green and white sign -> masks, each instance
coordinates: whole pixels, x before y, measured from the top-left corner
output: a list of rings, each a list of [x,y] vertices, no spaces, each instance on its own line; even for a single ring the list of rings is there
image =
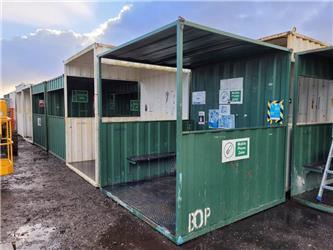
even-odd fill
[[[72,102],[75,103],[88,103],[88,91],[86,90],[72,90]]]
[[[243,100],[241,99],[242,91],[240,90],[231,90],[230,93],[230,103],[239,103]]]
[[[250,138],[240,138],[242,139],[224,140],[222,142],[222,163],[228,162],[241,160],[244,159],[249,159],[250,157]]]
[[[140,108],[140,101],[138,100],[130,100],[130,111],[133,112],[138,112]]]
[[[219,104],[243,104],[243,83],[244,79],[242,77],[238,78],[222,79],[220,81]]]

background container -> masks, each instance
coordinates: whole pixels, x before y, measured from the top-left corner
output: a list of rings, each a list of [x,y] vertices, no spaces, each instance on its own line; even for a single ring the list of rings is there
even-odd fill
[[[60,76],[46,82],[47,102],[47,127],[48,147],[48,151],[61,159],[65,160],[66,155],[65,132],[64,106],[64,75]]]
[[[47,110],[46,112],[47,107],[46,94],[46,82],[43,82],[32,86],[32,96],[33,130],[33,143],[41,147],[46,150],[48,149],[47,132],[47,121],[46,116]]]
[[[321,207],[315,200],[322,177],[322,170],[327,158],[331,141],[333,114],[333,47],[304,52],[296,53],[294,92],[294,102],[299,105],[294,105],[294,114],[298,114],[293,117],[293,137],[292,160],[291,193],[293,197],[305,204],[316,208]]]

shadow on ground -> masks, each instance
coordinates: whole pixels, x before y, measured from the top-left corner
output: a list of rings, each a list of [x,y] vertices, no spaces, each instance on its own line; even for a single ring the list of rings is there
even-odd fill
[[[1,178],[1,249],[10,249],[14,246],[18,249],[25,249],[52,248],[56,249],[71,248],[106,249],[178,249],[175,245],[138,219],[112,201],[65,166],[63,162],[35,146],[20,139],[19,144],[19,155],[16,159],[15,166],[15,174]],[[331,236],[333,229],[333,216],[300,206],[291,200],[286,203],[198,238],[182,246],[181,248],[198,250],[215,249],[333,249],[333,240]]]

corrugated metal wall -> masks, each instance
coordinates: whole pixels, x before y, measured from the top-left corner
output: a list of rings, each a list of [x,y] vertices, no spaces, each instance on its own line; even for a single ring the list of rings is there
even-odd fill
[[[298,124],[296,123],[305,121],[296,121],[294,125],[293,132],[292,157],[291,189],[292,195],[296,195],[315,188],[319,187],[322,176],[320,173],[310,173],[304,169],[304,164],[316,163],[326,161],[328,152],[329,150],[332,124]],[[298,68],[296,70],[298,76],[298,80],[303,81],[307,78],[333,80],[333,62],[325,58],[309,55],[303,55],[298,58],[297,64]],[[294,98],[296,99],[306,97],[301,95]],[[300,84],[299,81],[293,84]],[[304,100],[299,100],[297,101],[301,102]]]
[[[47,83],[46,87],[48,92],[51,91],[62,89],[64,88],[64,75],[62,75],[60,76],[55,78],[51,80],[47,81]]]
[[[33,142],[41,147],[46,150],[47,150],[47,139],[46,134],[47,132],[46,127],[46,123],[45,114],[37,114],[33,113]]]
[[[66,161],[70,163],[74,162],[87,161],[95,160],[95,118],[66,118],[66,124],[65,122],[66,130]]]
[[[181,235],[186,240],[268,208],[284,201],[285,197],[285,166],[287,131],[287,118],[283,122],[283,126],[269,128],[267,121],[267,101],[272,100],[285,100],[285,114],[288,113],[287,105],[290,62],[288,53],[279,53],[259,55],[257,57],[237,59],[193,69],[191,91],[206,91],[206,105],[192,105],[190,120],[194,120],[195,128],[207,131],[187,132],[182,136],[181,166],[177,166],[178,186],[177,209],[177,236]],[[219,109],[219,99],[220,79],[243,77],[243,104],[231,105],[231,114],[235,114],[236,128],[243,128],[232,130],[208,130],[207,123],[203,126],[198,125],[198,111],[205,111],[207,117],[208,109]],[[250,138],[250,158],[222,164],[222,140],[240,138]],[[191,229],[191,213],[195,214],[209,208],[210,215],[205,224],[203,223],[200,227]]]
[[[101,123],[101,133],[101,186],[103,186],[134,181],[138,181],[168,174],[174,171],[174,162],[159,161],[136,165],[131,165],[127,158],[132,156],[136,156],[155,153],[160,153],[175,152],[176,138],[176,125],[175,121],[151,121],[149,122],[110,123]]]
[[[32,101],[33,123],[33,142],[41,147],[46,150],[47,150],[47,130],[46,109],[45,87],[45,82],[32,86]],[[44,101],[44,107],[40,106],[40,101]]]
[[[48,134],[48,150],[53,154],[61,158],[61,159],[65,159],[66,156],[65,151],[66,153],[65,134],[65,124],[64,117],[52,116],[48,115],[47,117],[48,121],[48,126],[47,130]]]
[[[182,161],[178,180],[180,192],[177,198],[178,208],[177,233],[185,238],[192,238],[197,234],[201,234],[230,223],[284,201],[285,197],[284,186],[286,127],[274,128],[250,129],[243,130],[204,132],[184,134],[182,140]],[[226,163],[222,163],[222,140],[229,139],[244,138],[250,137],[250,159],[242,160]],[[204,211],[205,207],[210,209],[210,215],[205,226],[193,231],[189,232],[189,215],[199,210]]]
[[[66,159],[66,155],[65,130],[64,107],[64,76],[62,75],[46,82],[47,98],[47,122],[48,144],[48,151],[62,159]]]
[[[231,114],[235,114],[235,122],[236,128],[253,127],[261,127],[267,125],[267,104],[268,100],[285,100],[285,114],[288,114],[287,105],[287,95],[288,87],[286,86],[289,80],[289,76],[286,68],[289,58],[285,53],[278,53],[274,54],[264,55],[254,58],[246,58],[239,60],[235,60],[212,65],[192,70],[192,80],[191,91],[206,91],[206,105],[191,105],[191,119],[194,120],[195,128],[198,130],[208,129],[208,125],[198,125],[198,111],[205,111],[207,122],[208,112],[209,109],[219,109],[219,98],[220,80],[229,78],[244,77],[243,84],[244,91],[243,104],[239,105],[231,105]]]
[[[303,166],[306,164],[317,163],[325,161],[327,158],[331,141],[332,124],[320,124],[318,125],[301,125],[297,126],[294,130],[294,141],[293,146],[294,150],[293,157],[293,169],[292,176],[291,189],[292,195],[296,195],[313,189],[319,186],[322,178],[322,174],[313,172],[306,171]]]

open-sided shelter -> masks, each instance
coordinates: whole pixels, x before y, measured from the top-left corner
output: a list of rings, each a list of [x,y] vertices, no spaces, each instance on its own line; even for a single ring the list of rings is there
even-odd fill
[[[285,200],[284,184],[288,104],[288,95],[290,60],[290,51],[285,48],[224,32],[180,19],[179,20],[141,37],[100,54],[98,60],[97,112],[99,131],[99,144],[100,184],[104,192],[130,211],[147,222],[157,230],[178,244],[278,204]],[[125,104],[127,113],[131,111],[131,104],[134,100],[140,108],[140,116],[149,111],[149,102],[155,100],[156,96],[152,90],[146,93],[148,98],[145,102],[125,93],[120,102],[112,102],[112,97],[108,97],[103,78],[105,71],[101,66],[104,59],[116,60],[177,68],[174,108],[176,115],[175,123],[163,124],[152,119],[144,121],[128,119],[128,113],[120,114],[125,120],[107,118],[104,110],[107,100],[111,101],[110,107],[118,111]],[[188,98],[184,97],[186,91],[183,68],[190,70],[190,89]],[[189,99],[189,116],[184,116],[184,103]],[[116,85],[110,89],[111,94],[117,94]],[[164,114],[164,110],[160,108],[159,113]]]
[[[21,84],[17,86],[16,87],[16,113],[17,121],[16,119],[17,127],[17,133],[21,136],[26,140],[32,143],[33,137],[32,116],[32,94],[31,85],[29,84]]]

